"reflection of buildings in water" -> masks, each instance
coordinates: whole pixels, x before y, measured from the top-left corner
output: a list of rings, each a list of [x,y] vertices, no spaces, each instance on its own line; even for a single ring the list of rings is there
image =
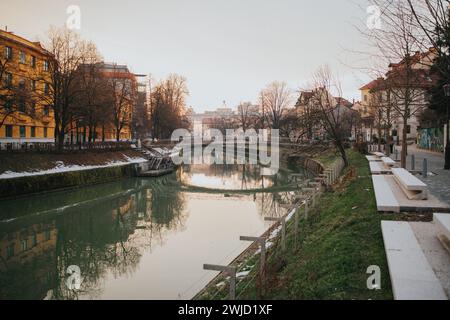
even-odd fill
[[[0,235],[0,254],[1,258],[0,269],[0,298],[5,299],[43,299],[49,289],[53,288],[55,276],[55,252],[58,233],[54,221],[45,223],[38,223],[18,229],[18,230]]]

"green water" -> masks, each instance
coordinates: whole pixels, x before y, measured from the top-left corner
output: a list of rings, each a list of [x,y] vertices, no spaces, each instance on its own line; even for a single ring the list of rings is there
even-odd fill
[[[203,263],[228,264],[250,244],[238,241],[241,235],[258,236],[271,226],[263,218],[269,216],[281,216],[286,213],[284,204],[289,203],[295,195],[295,189],[272,193],[273,188],[282,186],[289,190],[293,184],[286,172],[274,177],[261,178],[257,166],[211,166],[187,166],[168,176],[156,179],[130,179],[71,191],[57,192],[4,201],[0,201],[0,299],[190,299],[214,277],[217,273],[202,270]],[[73,291],[67,286],[68,266],[78,266],[81,272],[81,286]]]

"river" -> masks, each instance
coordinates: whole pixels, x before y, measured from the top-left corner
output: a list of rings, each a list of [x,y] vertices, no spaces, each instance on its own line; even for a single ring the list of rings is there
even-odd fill
[[[202,270],[203,263],[227,265],[250,245],[239,240],[239,236],[258,236],[265,232],[272,224],[264,221],[264,217],[280,217],[286,213],[286,205],[295,195],[295,188],[288,173],[283,171],[274,177],[261,177],[258,166],[244,165],[199,165],[182,167],[175,174],[155,179],[144,179],[134,178],[75,190],[55,192],[9,200],[0,201],[0,299],[190,299],[218,273]],[[70,290],[66,282],[70,275],[66,273],[69,266],[77,266],[80,271],[81,287]]]

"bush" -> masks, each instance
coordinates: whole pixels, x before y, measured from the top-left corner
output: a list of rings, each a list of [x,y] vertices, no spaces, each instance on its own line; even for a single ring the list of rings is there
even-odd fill
[[[365,155],[368,154],[368,144],[365,142],[358,142],[354,144],[354,150],[360,153]]]

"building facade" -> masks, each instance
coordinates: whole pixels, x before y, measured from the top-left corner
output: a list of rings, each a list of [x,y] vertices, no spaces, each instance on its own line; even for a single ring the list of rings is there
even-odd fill
[[[366,128],[365,137],[367,141],[372,141],[375,133],[377,136],[378,127],[382,127],[381,134],[381,138],[391,137],[394,143],[400,144],[402,140],[402,131],[406,129],[406,138],[408,142],[412,143],[417,140],[419,124],[419,117],[422,111],[428,106],[429,102],[427,91],[433,84],[435,80],[431,74],[430,69],[437,55],[435,48],[424,52],[417,52],[408,58],[404,59],[398,63],[393,63],[389,65],[389,69],[385,76],[377,79],[360,88],[362,101],[360,113],[362,118],[365,118],[370,124],[370,129]],[[409,111],[405,112],[405,97],[408,96],[409,106]],[[403,115],[407,115],[407,126],[406,128],[403,119]],[[370,135],[368,135],[368,130],[370,130]]]
[[[55,124],[48,84],[51,80],[49,67],[52,55],[42,47],[39,42],[33,42],[16,35],[11,32],[0,30],[0,143],[16,142],[20,143],[29,142],[54,142],[54,134]]]

